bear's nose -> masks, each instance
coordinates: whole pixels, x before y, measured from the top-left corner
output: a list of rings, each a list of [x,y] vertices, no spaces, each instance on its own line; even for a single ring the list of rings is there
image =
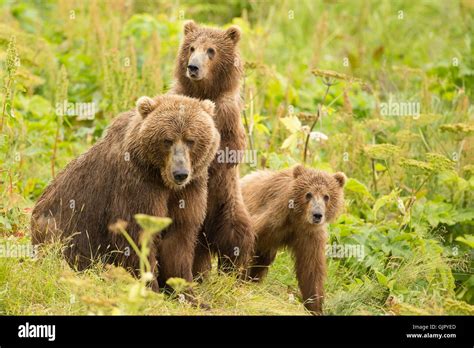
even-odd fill
[[[317,223],[318,222],[320,222],[322,218],[322,214],[318,213],[314,213],[313,216],[313,221]]]
[[[195,65],[188,65],[188,67],[187,67],[189,71],[189,72],[193,73],[197,73],[199,69],[199,67]]]
[[[186,171],[174,171],[173,174],[174,179],[178,182],[182,182],[187,179],[189,173]]]

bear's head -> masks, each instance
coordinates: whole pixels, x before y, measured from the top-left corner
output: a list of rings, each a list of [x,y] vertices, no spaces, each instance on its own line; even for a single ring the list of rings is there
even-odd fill
[[[220,136],[213,119],[215,105],[212,101],[206,100],[201,101],[193,98],[175,95],[164,95],[153,98],[140,97],[137,102],[137,110],[140,116],[135,133],[131,135],[132,140],[131,147],[137,158],[149,168],[160,171],[164,184],[171,189],[178,190],[184,187],[193,179],[207,173],[207,169],[214,158],[220,143]]]
[[[304,167],[303,165],[297,165],[293,170],[293,177],[292,194],[295,205],[295,212],[302,221],[302,223],[308,223],[314,225],[320,225],[333,221],[339,216],[344,204],[344,196],[343,189],[346,181],[346,177],[344,173],[340,172],[333,174]]]
[[[232,26],[225,30],[199,26],[193,21],[187,21],[184,26],[184,37],[179,52],[175,74],[181,85],[187,89],[186,95],[196,97],[213,99],[221,93],[238,88],[242,69],[238,48],[238,43],[240,39],[240,29],[236,26]]]

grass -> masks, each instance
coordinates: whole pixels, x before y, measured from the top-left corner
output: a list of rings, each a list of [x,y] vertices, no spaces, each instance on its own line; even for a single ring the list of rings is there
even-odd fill
[[[39,257],[19,259],[11,258],[2,258],[0,264],[0,315],[308,315],[299,298],[299,292],[292,268],[292,260],[287,251],[280,252],[270,270],[267,279],[261,284],[243,282],[230,275],[217,274],[216,270],[201,284],[195,286],[195,293],[198,301],[210,305],[211,310],[202,310],[181,301],[178,297],[155,293],[148,289],[143,289],[141,282],[134,278],[122,268],[108,265],[97,265],[93,268],[81,273],[73,271],[61,256],[57,245],[53,245]],[[381,315],[474,314],[474,307],[451,299],[446,300],[442,297],[419,293],[419,298],[412,296],[406,300],[390,297],[387,291],[384,287],[368,278],[354,282],[348,280],[356,278],[354,274],[347,272],[342,273],[337,261],[330,260],[325,311],[326,315]],[[406,282],[412,282],[427,275],[420,268],[410,264],[396,274]],[[423,263],[426,268],[436,268],[435,264],[419,259],[417,263]]]
[[[0,264],[0,308],[0,313],[8,315],[65,315],[110,314],[145,315],[304,315],[303,305],[297,301],[290,301],[289,293],[297,293],[273,278],[261,285],[244,283],[231,276],[212,274],[209,278],[196,288],[197,299],[210,305],[212,310],[203,311],[169,296],[155,293],[147,289],[142,292],[139,282],[128,274],[123,268],[111,266],[97,266],[82,273],[73,272],[60,255],[57,247],[49,250],[44,256],[37,259],[24,259],[21,263],[14,259],[8,259]]]

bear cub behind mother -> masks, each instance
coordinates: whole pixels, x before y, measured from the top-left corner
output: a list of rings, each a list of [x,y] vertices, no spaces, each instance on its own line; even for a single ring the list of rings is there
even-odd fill
[[[194,251],[198,230],[204,219],[206,210],[208,167],[215,155],[221,139],[213,121],[214,105],[210,100],[201,101],[187,97],[166,95],[153,98],[142,97],[138,100],[136,109],[119,115],[108,129],[105,137],[97,142],[93,147],[73,161],[58,175],[46,189],[35,206],[32,215],[32,240],[35,245],[54,240],[62,240],[66,246],[64,253],[70,265],[80,270],[87,269],[95,259],[124,266],[136,275],[139,268],[139,257],[132,251],[127,253],[131,248],[123,236],[109,231],[109,226],[122,219],[127,222],[127,231],[138,246],[140,241],[140,229],[133,217],[137,213],[171,217],[173,221],[171,227],[155,240],[149,258],[153,273],[157,273],[156,265],[158,260],[160,283],[164,283],[168,277],[181,277],[191,281]],[[158,290],[158,282],[155,276],[151,287]]]

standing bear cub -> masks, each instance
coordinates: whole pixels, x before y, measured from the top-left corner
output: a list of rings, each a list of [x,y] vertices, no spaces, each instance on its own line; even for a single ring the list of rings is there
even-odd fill
[[[209,194],[206,218],[199,236],[193,268],[194,276],[205,275],[211,268],[211,254],[217,254],[219,269],[226,271],[232,270],[236,267],[242,269],[250,259],[254,242],[254,236],[250,227],[249,215],[243,203],[239,182],[239,171],[238,164],[245,149],[245,134],[240,113],[242,105],[240,97],[240,82],[242,74],[242,66],[237,45],[240,39],[240,31],[238,27],[232,26],[225,30],[199,26],[191,20],[184,25],[184,38],[179,50],[175,71],[175,82],[171,93],[184,95],[200,99],[211,99],[216,105],[215,122],[221,137],[220,153],[232,154],[229,158],[221,160],[223,156],[217,156],[209,168]]]
[[[257,238],[254,258],[247,274],[251,280],[260,281],[268,273],[268,268],[273,262],[279,248],[288,247],[295,257],[295,268],[298,281],[305,307],[314,314],[321,314],[324,294],[324,283],[326,275],[326,265],[325,250],[327,238],[326,224],[336,219],[342,209],[344,202],[343,188],[346,180],[344,173],[331,174],[311,169],[299,165],[293,168],[276,172],[270,171],[257,171],[242,178],[241,183],[244,200],[252,218],[253,226]]]
[[[171,226],[154,240],[149,259],[154,275],[158,270],[159,284],[156,278],[150,283],[155,291],[170,277],[179,277],[192,281],[192,265],[197,234],[205,216],[207,195],[208,166],[214,158],[220,141],[219,134],[213,122],[214,104],[208,100],[202,101],[186,97],[169,95],[152,98],[142,97],[138,100],[136,109],[119,115],[108,129],[106,136],[85,153],[74,160],[58,175],[46,189],[33,209],[32,218],[32,240],[35,245],[54,240],[62,240],[66,246],[64,253],[70,265],[80,270],[89,267],[94,260],[121,265],[137,276],[139,267],[139,259],[123,236],[110,231],[108,227],[120,220],[127,221],[126,229],[136,244],[140,246],[140,229],[133,216],[139,213],[157,216],[168,216],[173,220]],[[183,201],[175,202],[170,198],[177,191]]]

